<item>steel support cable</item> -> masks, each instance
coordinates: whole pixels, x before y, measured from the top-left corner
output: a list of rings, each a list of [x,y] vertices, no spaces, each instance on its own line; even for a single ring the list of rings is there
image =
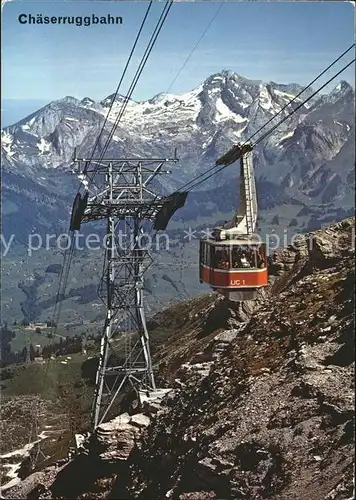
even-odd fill
[[[50,334],[52,336],[50,345],[53,346],[54,344],[59,319],[62,307],[63,298],[65,298],[60,295],[64,295],[66,288],[70,269],[72,258],[74,251],[74,239],[71,240],[71,245],[66,251],[64,261],[62,268],[61,277],[58,289],[55,306],[52,318],[52,322]],[[47,359],[42,388],[41,394],[42,396],[45,388],[45,384],[48,373],[51,356]],[[66,259],[67,255],[68,257],[67,262]]]
[[[252,135],[249,138],[246,142],[248,142],[254,137],[269,124],[278,116],[289,106],[298,99],[301,94],[302,94],[309,88],[322,76],[354,47],[355,47],[355,42],[326,68],[312,81],[304,88],[292,99],[288,102],[272,117],[261,127]]]
[[[195,187],[211,177],[216,173],[220,172],[224,168],[229,165],[225,165],[224,167],[217,170],[215,164],[206,171],[200,174],[195,177],[190,181],[184,184],[175,192],[185,190],[189,192],[194,187]],[[315,92],[300,104],[297,108],[288,115],[281,120],[276,127],[273,127],[273,130],[282,123],[290,117],[296,110],[301,108],[307,102],[319,92],[344,71],[356,60],[354,58],[350,63],[345,66],[335,75],[330,79],[321,87]],[[298,95],[302,94],[304,92],[329,69],[340,60],[340,58],[350,50],[356,44],[353,44],[344,54],[337,59],[332,63],[316,78],[303,89]],[[244,145],[250,142],[251,138],[253,137],[265,127],[269,123],[277,117],[280,114],[282,110],[281,110],[275,115],[265,124],[245,141],[243,144]],[[287,103],[284,107],[284,109],[291,104],[295,100],[297,96],[296,96]],[[197,181],[203,177],[209,174],[210,172],[214,173],[196,184]],[[269,132],[265,134],[262,136],[265,137],[272,132]],[[254,144],[258,144],[259,141]]]
[[[63,279],[66,274],[65,270],[67,269],[67,263],[69,262],[68,258],[70,258],[71,248],[70,246],[65,252],[59,280],[59,284],[57,292],[56,297],[55,305],[52,317],[53,321],[52,320],[51,331],[52,334],[54,331],[54,320],[56,316],[57,318],[57,308],[60,302],[60,298],[61,290],[63,283]]]
[[[115,132],[126,109],[128,103],[136,86],[142,72],[159,34],[162,28],[169,11],[173,2],[169,0],[166,4],[157,23],[153,33],[149,42],[147,46],[144,54],[141,60],[138,68],[131,84],[127,94],[124,99],[122,106],[111,132],[108,137],[106,142],[102,153],[99,160],[99,165],[103,158],[108,148],[110,142]],[[98,167],[97,165],[90,180],[92,181],[97,171]]]
[[[292,99],[279,111],[255,132],[242,144],[244,145],[246,144],[267,125],[273,120],[286,108],[294,101],[314,83],[327,71],[355,46],[355,43],[344,52],[336,59],[322,72],[311,82],[296,96]],[[210,172],[214,170],[216,171],[216,165],[210,168],[205,172],[196,176],[190,181],[180,187],[180,191],[184,190],[185,188]]]
[[[61,267],[61,271],[59,279],[59,285],[57,291],[55,302],[54,309],[52,316],[52,319],[51,332],[52,334],[53,324],[54,318],[56,314],[56,309],[59,303],[60,291],[62,284],[63,276],[66,265],[67,258],[69,254],[69,249],[66,249],[64,256],[62,265]]]
[[[74,238],[71,238],[71,243],[70,247],[66,250],[63,264],[60,277],[60,281],[57,293],[55,305],[53,314],[52,319],[51,331],[50,332],[52,339],[51,345],[53,346],[57,330],[58,324],[58,319],[59,319],[62,307],[62,304],[68,280],[69,274],[72,258],[74,251]],[[47,376],[49,365],[50,355],[47,361],[44,377],[42,392],[44,391],[44,384]],[[74,233],[70,233],[72,237]]]
[[[73,237],[71,240],[71,245],[69,251],[69,257],[65,271],[64,279],[60,290],[59,291],[59,305],[56,316],[53,323],[54,329],[53,335],[56,335],[57,329],[58,321],[60,317],[63,301],[65,297],[65,292],[67,287],[70,269],[75,248],[75,240]],[[73,235],[75,233],[72,233],[72,237]]]
[[[220,4],[215,13],[208,24],[193,48],[189,54],[173,80],[165,93],[169,93],[170,90],[173,86],[176,81],[179,77],[188,62],[200,43],[203,38],[218,15],[226,0],[223,0]]]
[[[56,297],[54,308],[52,316],[52,322],[51,326],[50,335],[52,336],[52,340],[51,344],[53,344],[53,341],[56,330],[57,318],[59,317],[58,310],[60,309],[61,297],[61,291],[63,287],[63,283],[68,275],[68,271],[67,270],[70,266],[72,248],[72,244],[65,252],[59,281],[59,284],[57,292]],[[47,361],[44,379],[43,380],[43,384],[42,393],[44,388],[45,379],[47,375],[50,356]]]
[[[139,39],[150,10],[152,5],[153,0],[151,0],[149,4],[144,17],[141,23],[139,30],[137,34],[133,45],[122,74],[116,90],[114,95],[109,109],[98,137],[94,145],[91,156],[89,160],[86,164],[84,170],[84,174],[85,174],[94,156],[95,151],[98,145],[105,128],[105,126],[108,120],[121,86],[131,60]]]
[[[285,118],[279,122],[259,138],[257,140],[253,145],[253,147],[255,146],[273,132],[283,121],[288,119],[293,114],[302,107],[303,107],[306,102],[307,102],[317,94],[344,71],[355,62],[355,59],[351,61],[346,65],[337,73],[331,78],[321,87],[316,91],[308,98],[306,99],[300,104]]]
[[[58,319],[60,315],[62,305],[61,294],[61,290],[65,290],[68,278],[71,261],[74,249],[74,239],[71,239],[71,245],[66,250],[64,256],[63,261],[55,303],[52,319],[52,323],[50,333],[52,337],[49,345],[53,347],[57,328]],[[39,393],[39,400],[38,400],[35,408],[36,418],[38,418],[40,401],[44,396],[51,358],[51,354],[50,351],[46,364],[42,380],[41,389]],[[40,448],[40,442],[38,442],[38,448],[36,456],[31,463],[32,469],[35,469],[40,452],[43,454]],[[36,432],[35,441],[38,441],[38,427],[36,424]]]
[[[157,29],[160,21],[166,8],[166,5],[157,24],[154,32],[152,35],[148,45],[137,69],[126,96],[124,98],[121,108],[115,121],[111,131],[108,136],[102,152],[98,163],[100,163],[104,157],[109,145],[116,130],[127,107],[129,101],[131,97],[140,75],[147,60],[150,52],[152,49],[153,45],[150,45]],[[97,171],[97,166],[90,180],[92,181]]]
[[[254,147],[274,131],[278,127],[285,121],[289,118],[299,109],[307,102],[320,92],[324,88],[332,81],[336,78],[352,64],[356,61],[353,59],[316,91],[293,110],[290,114],[285,117],[267,132],[251,146]],[[192,186],[187,190],[188,192],[224,169],[230,165],[229,163],[228,165],[224,165],[217,170],[215,166],[211,168],[203,174],[194,179],[199,182],[194,182]],[[205,175],[213,170],[213,171],[207,178]],[[203,175],[205,178],[199,181],[197,180]],[[193,180],[188,184],[191,184],[194,180]]]
[[[60,309],[58,313],[58,308],[60,308],[61,300],[61,296],[65,291],[67,283],[71,262],[74,250],[74,241],[73,234],[74,236],[74,231],[69,230],[68,235],[70,238],[70,245],[65,251],[59,282],[56,298],[51,329],[51,334],[56,334],[56,327],[57,321],[55,320],[59,317]]]
[[[147,46],[138,68],[129,89],[127,94],[124,99],[121,109],[110,134],[104,146],[104,148],[97,165],[90,179],[90,183],[95,176],[98,169],[98,166],[104,157],[107,150],[110,142],[115,132],[126,109],[128,103],[136,86],[152,50],[156,41],[165,21],[173,2],[172,0],[168,0],[162,12],[149,42]]]

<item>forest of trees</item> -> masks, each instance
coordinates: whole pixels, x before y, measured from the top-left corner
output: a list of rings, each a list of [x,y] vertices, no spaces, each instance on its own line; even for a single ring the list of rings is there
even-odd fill
[[[58,341],[54,341],[53,335],[49,333],[45,336],[52,341],[47,344],[40,347],[36,347],[31,343],[23,348],[22,350],[12,351],[11,346],[11,342],[16,336],[15,332],[10,329],[6,323],[1,326],[1,368],[14,363],[32,362],[37,357],[42,357],[46,360],[52,356],[59,356],[68,355],[81,352],[86,342],[100,339],[100,335],[95,336],[91,335],[84,336],[82,335],[76,335],[72,337],[60,337]]]
[[[1,326],[0,343],[1,363],[1,367],[16,361],[11,361],[13,358],[13,354],[11,350],[11,342],[15,335],[13,331],[9,329],[7,323]]]

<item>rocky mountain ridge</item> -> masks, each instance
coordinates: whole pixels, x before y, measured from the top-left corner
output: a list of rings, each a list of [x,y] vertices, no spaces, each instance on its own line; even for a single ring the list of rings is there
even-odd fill
[[[146,417],[126,417],[112,421],[114,439],[108,441],[109,424],[105,424],[96,438],[110,446],[110,462],[102,449],[100,458],[94,447],[70,461],[36,473],[8,492],[8,498],[104,498],[167,498],[183,500],[265,498],[280,500],[307,498],[314,500],[344,500],[353,498],[354,422],[354,335],[355,219],[348,220],[300,237],[294,245],[275,253],[269,264],[270,286],[255,304],[235,305],[212,293],[177,305],[155,317],[156,327],[171,329],[171,334],[155,354],[154,360],[160,374],[160,385],[171,389],[159,407],[146,408]]]
[[[69,97],[53,102],[15,124],[2,130],[3,232],[6,242],[14,234],[13,257],[6,267],[7,320],[21,320],[21,309],[12,304],[26,302],[28,298],[17,290],[23,280],[32,280],[38,273],[43,277],[42,260],[25,257],[23,275],[19,276],[20,261],[30,234],[39,233],[44,240],[47,234],[64,234],[67,230],[74,196],[79,185],[78,176],[71,171],[70,163],[75,146],[79,155],[89,157],[112,100],[112,95],[97,103],[88,97],[81,100]],[[354,89],[343,81],[328,94],[314,97],[270,136],[255,147],[254,156],[260,219],[259,230],[264,234],[286,229],[291,225],[296,230],[315,229],[331,221],[340,220],[354,213]],[[106,155],[155,156],[171,156],[177,146],[180,161],[156,188],[163,193],[177,188],[200,172],[205,171],[236,142],[246,140],[303,89],[295,84],[287,85],[250,80],[230,71],[223,71],[207,78],[200,86],[182,95],[160,94],[144,102],[130,101]],[[201,292],[195,276],[198,258],[196,248],[188,248],[184,230],[200,226],[196,236],[203,230],[225,220],[235,212],[238,200],[238,174],[235,164],[214,176],[188,195],[186,206],[175,214],[172,223],[178,228],[180,244],[156,262],[159,268],[148,276],[147,286],[153,293],[153,302],[169,302]],[[38,289],[39,296],[45,294],[48,299],[34,308],[31,315],[47,320],[57,293],[55,283],[46,283],[45,287]],[[98,285],[97,263],[91,256],[90,273],[84,278],[82,274],[83,264],[74,272],[73,281],[84,281],[91,291]],[[121,106],[123,96],[118,96],[112,107],[112,111],[97,151],[99,156]],[[98,307],[92,294],[86,310],[91,312]],[[82,230],[100,233],[104,229],[88,225]],[[78,303],[68,305],[68,314],[75,316]],[[280,115],[285,116],[299,102],[299,98]],[[78,286],[70,283],[70,294],[76,293]],[[88,269],[88,256],[79,254]],[[53,259],[47,252],[42,255],[45,260]],[[55,264],[62,263],[58,254]],[[16,245],[21,248],[17,258]],[[179,283],[178,290],[171,282]],[[280,224],[275,223],[278,213]]]
[[[203,171],[236,142],[246,140],[287,104],[302,89],[297,84],[285,85],[252,81],[230,71],[223,71],[207,78],[203,84],[183,95],[159,94],[147,101],[139,102],[129,101],[125,114],[116,131],[107,151],[108,156],[146,157],[151,155],[165,158],[173,155],[174,147],[178,149],[180,160],[179,168],[174,169],[166,188],[175,188],[182,182]],[[332,169],[329,165],[353,139],[353,127],[352,104],[354,100],[354,91],[348,83],[342,81],[330,94],[315,97],[284,123],[262,144],[255,149],[257,178],[261,176],[290,188],[299,189],[307,196],[316,197],[311,188],[320,184],[320,176],[323,175],[323,192],[333,180],[335,192],[325,196],[330,202],[345,195],[334,178]],[[46,171],[55,169],[68,171],[75,146],[79,156],[85,157],[89,156],[110,107],[113,96],[109,96],[101,102],[95,102],[87,97],[81,100],[69,97],[52,102],[35,113],[2,131],[2,149],[5,168],[20,175],[42,177],[45,183]],[[121,107],[123,96],[118,96],[112,107],[106,127],[96,153],[100,154]],[[345,165],[338,161],[339,176],[342,181],[354,165],[349,157]],[[310,94],[309,90],[282,112],[280,117],[286,116]],[[226,172],[206,185],[215,186],[228,179]],[[303,167],[295,168],[302,156],[306,156]]]

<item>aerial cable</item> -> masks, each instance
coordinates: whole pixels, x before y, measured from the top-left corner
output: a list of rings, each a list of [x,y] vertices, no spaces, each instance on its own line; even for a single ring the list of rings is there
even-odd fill
[[[300,104],[288,115],[275,125],[258,139],[253,145],[253,147],[255,146],[273,132],[277,127],[291,116],[298,110],[306,103],[316,95],[332,81],[337,77],[350,66],[355,62],[355,59],[353,59],[323,85]]]
[[[66,251],[61,271],[60,280],[55,305],[53,314],[52,331],[51,331],[53,338],[57,329],[58,319],[60,315],[63,300],[68,280],[71,263],[74,250],[74,240],[72,237],[70,248]],[[152,5],[152,0],[151,0],[145,14],[130,53],[121,77],[102,127],[96,141],[90,158],[84,168],[84,174],[86,173],[93,158],[96,149],[103,133],[113,107],[115,101],[120,89],[124,77],[126,73],[136,47]],[[75,232],[71,231],[71,236],[73,236]],[[79,192],[80,186],[78,190]]]
[[[73,236],[75,231],[69,230],[68,235],[70,238],[70,245],[65,251],[59,282],[52,318],[52,321],[50,333],[52,337],[52,343],[56,335],[58,323],[58,320],[60,316],[63,301],[65,296],[65,292],[67,285],[71,263],[74,252],[75,245]],[[44,382],[47,375],[50,357],[49,356],[46,368]]]
[[[57,300],[59,301],[59,306],[57,310],[54,314],[53,325],[53,330],[52,334],[56,336],[58,322],[60,317],[63,301],[65,297],[65,292],[67,287],[69,274],[73,255],[75,247],[75,239],[71,237],[71,245],[69,249],[69,257],[66,264],[64,272],[64,278],[60,285],[58,292]],[[74,232],[70,235],[74,237]]]
[[[108,137],[99,161],[100,164],[108,148],[110,142],[114,134],[125,111],[128,103],[136,86],[142,72],[159,34],[162,28],[169,11],[172,5],[172,0],[167,1],[149,41],[145,51],[127,94],[124,99],[121,109],[117,117],[114,125],[111,132]],[[96,172],[95,170],[94,176]]]
[[[179,191],[185,190],[188,191],[210,178],[214,174],[219,172],[228,165],[226,165],[222,168],[218,169],[217,170],[215,164],[205,172],[200,174],[179,188]],[[293,114],[297,110],[301,108],[301,107],[318,93],[353,63],[355,59],[348,64],[344,67],[335,75],[330,79],[321,87],[299,105],[286,117],[285,117],[275,126],[261,137],[264,138],[268,135]],[[329,69],[340,60],[340,58],[344,55],[356,45],[354,44],[338,58],[325,70],[321,73],[298,94],[299,95],[304,92],[317,80]],[[292,99],[277,113],[265,124],[246,140],[242,145],[249,143],[252,138],[277,116],[281,113],[281,111],[291,104],[292,102],[296,100],[297,96]],[[210,171],[214,173],[208,177],[197,184],[195,184],[200,178],[204,177],[210,173]],[[260,142],[260,138],[253,146],[253,147]]]
[[[168,0],[165,6],[157,23],[153,33],[134,77],[127,94],[123,102],[121,109],[113,127],[106,142],[102,153],[98,163],[100,163],[104,157],[107,150],[110,142],[115,132],[126,109],[128,103],[136,86],[147,61],[168,14],[173,2],[172,0]],[[97,165],[90,179],[92,181],[97,171],[98,165]]]
[[[62,268],[61,273],[60,281],[57,293],[55,305],[53,314],[52,319],[52,323],[50,333],[52,337],[52,342],[51,343],[53,347],[58,325],[58,320],[60,316],[66,288],[71,264],[72,257],[74,252],[74,239],[71,239],[71,246],[66,251]],[[50,363],[51,355],[49,355],[46,365],[45,370],[41,394],[42,396],[44,391]]]
[[[355,59],[349,62],[349,63],[330,79],[321,87],[305,100],[286,117],[277,124],[271,129],[268,131],[259,139],[251,146],[254,147],[265,138],[269,135],[282,123],[289,118],[299,109],[307,102],[312,98],[344,71],[352,64],[355,62]],[[206,175],[209,171],[214,170],[209,176],[199,181],[194,183],[187,191],[191,191],[191,190],[204,182],[230,165],[231,164],[225,165],[216,170],[214,166],[205,173]]]
[[[71,238],[71,245],[66,249],[62,266],[59,285],[57,293],[55,305],[52,317],[52,321],[50,333],[52,337],[52,344],[54,343],[54,339],[56,335],[58,323],[58,320],[60,316],[63,301],[65,296],[65,292],[68,280],[71,263],[75,245],[74,242],[74,238]],[[45,372],[45,376],[43,382],[43,386],[48,372],[50,356],[47,361],[47,364]],[[73,237],[74,232],[68,233]]]
[[[68,280],[71,262],[74,251],[74,239],[71,239],[71,245],[68,252],[67,250],[64,257],[64,262],[61,270],[60,281],[53,315],[52,328],[53,339],[55,334],[56,329],[61,310],[61,306]],[[151,0],[145,14],[130,53],[113,98],[109,109],[98,137],[95,143],[91,156],[84,169],[84,174],[85,174],[93,158],[94,154],[106,125],[122,83],[124,77],[126,73],[139,39],[144,25],[147,19],[153,1]],[[73,237],[74,232],[72,232]],[[69,257],[67,261],[67,256]],[[58,303],[59,305],[57,310]]]
[[[152,0],[151,0],[146,11],[145,15],[143,19],[130,53],[129,55],[124,69],[119,82],[115,93],[111,102],[111,104],[101,129],[94,146],[91,156],[89,160],[86,164],[84,170],[84,174],[85,174],[93,158],[96,149],[98,145],[105,128],[107,122],[118,94],[129,65],[136,47],[145,23],[152,5]]]
[[[54,308],[50,333],[52,338],[48,345],[53,347],[55,341],[55,337],[57,329],[58,319],[60,315],[63,300],[68,278],[71,261],[74,249],[74,239],[71,239],[71,245],[66,250],[64,256],[55,303]],[[39,397],[35,405],[36,422],[35,431],[35,440],[37,443],[37,451],[36,456],[31,461],[32,471],[35,467],[40,453],[43,455],[40,446],[40,442],[38,442],[38,433],[37,416],[39,412],[40,399],[43,399],[44,397],[51,359],[53,353],[49,351],[45,366]],[[70,230],[68,234],[71,234]]]
[[[288,116],[284,118],[268,131],[259,139],[251,146],[254,147],[266,137],[272,133],[279,125],[289,118],[299,109],[307,102],[311,99],[317,94],[332,81],[337,77],[351,65],[356,61],[353,59],[336,74],[331,78],[322,86],[293,110]],[[198,176],[187,184],[192,184],[186,191],[190,191],[213,176],[221,171],[230,165],[224,165],[218,169],[214,166],[207,170],[205,173]],[[199,181],[200,176],[205,178]],[[205,176],[212,171],[212,173],[206,177]],[[180,187],[180,192],[182,189]],[[243,145],[247,143],[247,141]]]
[[[62,301],[63,301],[65,291],[67,284],[69,273],[70,268],[75,245],[74,243],[75,239],[73,230],[68,230],[68,236],[70,239],[70,245],[65,251],[59,282],[53,314],[51,333],[53,335],[55,335],[57,322],[60,315]]]
[[[304,92],[329,69],[335,64],[348,52],[356,45],[354,44],[347,49],[344,53],[335,60],[321,73],[301,91],[298,95],[300,95]],[[296,96],[288,102],[285,106],[261,127],[242,144],[244,145],[249,143],[252,138],[277,116],[298,97]],[[209,169],[204,173],[200,174],[182,186],[179,190],[184,190],[188,186],[193,183],[201,177],[206,175],[213,170],[216,171],[216,167],[215,165]]]
[[[223,0],[220,4],[215,13],[208,24],[193,48],[189,54],[173,80],[165,93],[169,93],[170,90],[173,86],[176,81],[179,77],[188,62],[200,43],[203,38],[218,15],[226,0]]]
[[[249,142],[254,137],[272,121],[279,115],[289,106],[295,101],[299,98],[299,96],[303,93],[309,88],[322,76],[334,65],[356,45],[354,43],[326,68],[312,81],[304,88],[292,99],[283,106],[282,108],[251,136],[249,138],[246,142]]]
[[[114,125],[107,139],[101,155],[97,165],[90,179],[91,183],[92,182],[98,169],[99,164],[103,159],[108,148],[111,140],[125,111],[132,94],[149,56],[152,50],[154,44],[156,40],[166,18],[170,8],[172,4],[172,0],[169,0],[166,4],[157,23],[154,31],[149,42],[135,75],[127,94],[124,99],[123,103]],[[164,16],[161,26],[159,24],[163,16]],[[158,28],[158,32],[156,32]]]

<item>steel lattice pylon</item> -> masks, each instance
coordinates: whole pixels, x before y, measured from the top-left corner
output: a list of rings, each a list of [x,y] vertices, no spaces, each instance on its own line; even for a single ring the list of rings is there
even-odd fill
[[[177,162],[177,158],[170,159],[116,159],[90,160],[91,168],[81,169],[81,164],[87,160],[74,159],[79,165],[80,178],[86,189],[90,186],[90,192],[84,213],[81,218],[81,222],[87,222],[106,219],[106,234],[105,255],[102,278],[99,285],[99,295],[107,309],[105,322],[101,339],[100,359],[96,377],[96,388],[92,410],[92,427],[96,427],[106,419],[114,403],[128,384],[138,393],[143,389],[149,392],[156,389],[150,352],[149,339],[145,318],[143,293],[144,273],[152,262],[147,243],[142,237],[147,235],[149,227],[164,203],[163,198],[154,192],[150,185],[158,174],[170,172],[161,168],[168,162]]]

